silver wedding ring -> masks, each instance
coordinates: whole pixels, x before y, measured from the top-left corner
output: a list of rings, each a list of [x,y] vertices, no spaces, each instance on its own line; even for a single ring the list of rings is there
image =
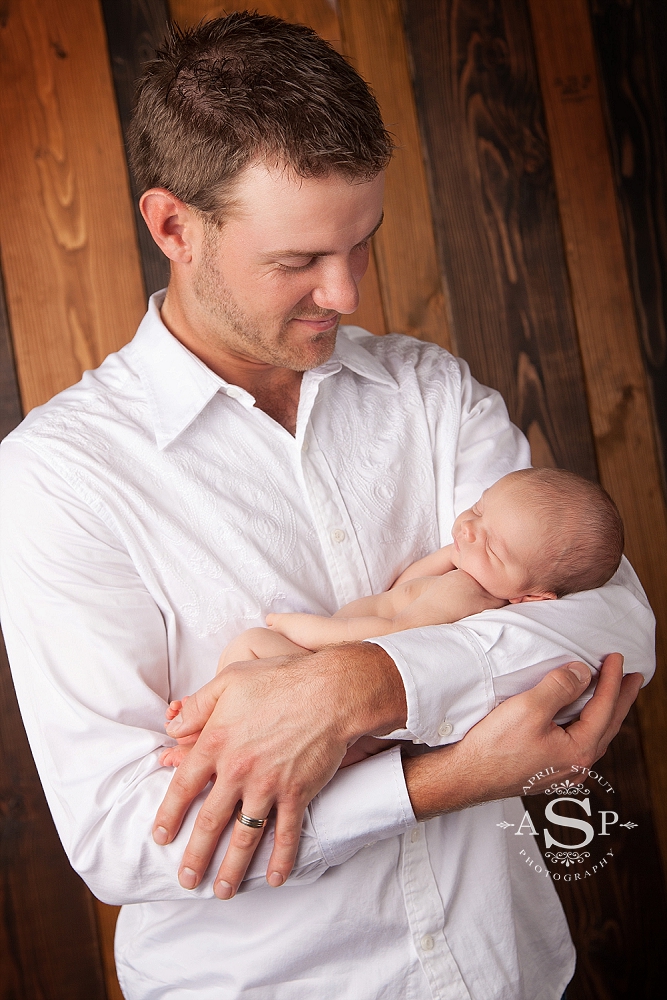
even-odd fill
[[[239,809],[237,815],[237,819],[241,824],[254,829],[261,829],[267,824],[267,818],[261,819],[253,818],[246,815]]]

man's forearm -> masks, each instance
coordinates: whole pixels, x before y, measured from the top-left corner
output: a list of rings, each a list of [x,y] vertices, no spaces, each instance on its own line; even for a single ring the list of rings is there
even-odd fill
[[[605,660],[594,695],[582,711],[581,718],[566,729],[553,724],[553,717],[563,708],[577,700],[590,684],[590,673],[583,663],[574,663],[550,672],[535,688],[507,700],[469,731],[460,742],[417,757],[403,759],[403,767],[409,796],[416,818],[421,821],[487,801],[520,794],[527,778],[542,769],[546,761],[559,772],[574,763],[589,766],[602,755],[617,732],[644,679],[639,673],[622,677],[622,656],[613,653]]]

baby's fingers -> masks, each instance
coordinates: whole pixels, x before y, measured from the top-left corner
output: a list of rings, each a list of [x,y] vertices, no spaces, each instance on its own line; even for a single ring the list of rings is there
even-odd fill
[[[173,720],[180,712],[182,707],[182,702],[179,700],[173,700],[169,705],[165,713],[165,718],[169,721]]]
[[[175,738],[194,735],[202,730],[210,717],[227,683],[227,678],[222,674],[218,674],[213,679],[192,695],[183,698],[178,713],[169,721],[165,727],[167,734]]]

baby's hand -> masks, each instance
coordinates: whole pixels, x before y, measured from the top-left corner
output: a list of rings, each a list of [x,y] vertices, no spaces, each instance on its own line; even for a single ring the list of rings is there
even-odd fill
[[[198,733],[177,740],[178,746],[166,748],[160,757],[159,762],[164,766],[169,766],[176,767],[184,760],[192,746],[195,744],[200,734]],[[168,722],[173,720],[180,712],[184,703],[188,700],[188,696],[184,696],[183,700],[175,700],[170,703],[165,713],[165,717]]]
[[[177,767],[181,764],[191,750],[192,746],[178,745],[180,746],[166,748],[160,756],[159,761],[162,766]]]
[[[165,713],[165,717],[167,721],[172,721],[180,712],[188,696],[186,696],[181,700],[175,700],[170,703]]]

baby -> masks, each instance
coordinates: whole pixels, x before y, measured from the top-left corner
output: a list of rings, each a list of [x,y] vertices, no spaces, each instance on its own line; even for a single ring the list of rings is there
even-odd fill
[[[267,627],[247,630],[231,642],[223,652],[217,671],[234,662],[318,650],[329,644],[368,639],[408,629],[450,623],[482,611],[518,603],[556,599],[580,591],[594,589],[606,583],[617,570],[623,550],[623,525],[615,504],[600,486],[565,470],[529,469],[508,474],[486,490],[475,504],[457,517],[452,529],[453,542],[408,566],[388,591],[351,602],[330,617],[304,613],[268,614]],[[374,745],[387,749],[389,742],[365,738],[348,751],[344,765],[365,757]],[[162,763],[178,765],[187,747],[176,747],[163,752]],[[180,710],[181,702],[171,702],[166,717],[171,720]]]

